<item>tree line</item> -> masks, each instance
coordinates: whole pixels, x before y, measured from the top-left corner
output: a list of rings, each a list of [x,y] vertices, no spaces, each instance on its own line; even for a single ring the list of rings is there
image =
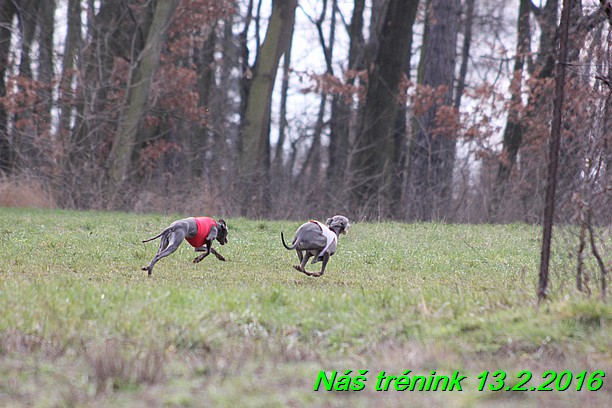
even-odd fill
[[[404,0],[324,0],[319,2],[232,0],[0,0],[0,181],[6,185],[44,190],[57,207],[69,208],[216,213],[246,217],[293,218],[342,212],[356,219],[441,220],[463,222],[539,222],[542,213],[561,7],[560,1]],[[558,217],[569,222],[588,218],[599,223],[610,223],[610,164],[612,160],[612,6],[610,1],[571,1],[565,107],[563,114],[557,199]],[[310,33],[308,46],[322,64],[311,67],[298,47],[305,32]]]

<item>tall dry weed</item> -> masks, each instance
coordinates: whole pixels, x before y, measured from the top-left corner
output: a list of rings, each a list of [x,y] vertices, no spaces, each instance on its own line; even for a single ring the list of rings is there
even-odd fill
[[[101,347],[97,347],[88,354],[88,360],[91,370],[91,379],[95,384],[97,393],[116,390],[136,385],[158,383],[164,379],[164,357],[163,350],[153,346],[144,350],[130,350],[127,344],[115,339],[110,339],[105,341]]]
[[[0,206],[4,207],[21,208],[27,207],[30,208],[57,208],[55,201],[51,195],[41,182],[31,178],[10,178],[4,177],[0,179]]]

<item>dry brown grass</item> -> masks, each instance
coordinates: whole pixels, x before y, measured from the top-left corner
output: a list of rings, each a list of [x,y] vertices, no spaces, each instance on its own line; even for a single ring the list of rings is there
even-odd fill
[[[132,350],[122,341],[112,338],[105,341],[103,345],[96,347],[89,351],[87,359],[91,370],[91,379],[96,385],[96,392],[100,393],[119,389],[133,385],[147,384],[151,385],[164,380],[164,366],[165,362],[163,350],[154,347],[142,350]]]
[[[0,179],[0,206],[4,207],[21,208],[57,208],[55,201],[51,195],[41,182],[28,177],[12,178],[4,177]]]
[[[149,212],[164,213],[173,212],[183,214],[190,214],[194,216],[205,215],[215,216],[221,214],[225,206],[220,195],[207,186],[198,186],[190,188],[190,186],[165,186],[156,191],[144,190],[137,194],[137,199],[132,208],[136,213],[151,213]]]

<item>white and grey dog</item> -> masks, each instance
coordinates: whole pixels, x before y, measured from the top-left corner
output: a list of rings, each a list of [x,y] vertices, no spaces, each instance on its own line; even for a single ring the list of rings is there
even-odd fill
[[[323,275],[329,259],[336,251],[337,239],[341,233],[346,234],[351,226],[348,219],[341,215],[337,215],[326,220],[325,224],[312,220],[301,225],[297,230],[290,246],[285,242],[283,233],[281,231],[281,237],[284,247],[289,250],[296,250],[301,265],[294,265],[295,269],[309,276],[313,276],[318,277]],[[305,266],[311,256],[313,259],[311,263],[322,262],[321,271],[316,273],[306,271]]]

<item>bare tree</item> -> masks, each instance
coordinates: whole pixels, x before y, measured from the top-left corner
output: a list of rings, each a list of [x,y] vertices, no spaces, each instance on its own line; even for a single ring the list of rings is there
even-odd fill
[[[6,78],[7,71],[10,67],[8,63],[11,48],[12,28],[13,19],[17,11],[14,1],[2,1],[0,4],[0,98],[7,97]],[[15,161],[15,150],[9,135],[8,122],[8,114],[6,109],[2,103],[0,103],[0,173],[8,173],[12,172]]]
[[[71,121],[73,117],[74,103],[75,96],[73,86],[77,58],[80,54],[82,38],[81,37],[81,0],[69,0],[68,5],[66,26],[67,26],[59,89],[59,108],[60,110],[58,132],[58,138],[61,144],[62,152],[64,156],[69,145],[71,125]],[[64,162],[61,166],[66,169]],[[61,157],[64,161],[67,158]]]
[[[501,157],[499,162],[496,181],[493,189],[489,212],[494,219],[498,219],[499,206],[505,195],[511,172],[516,162],[519,149],[522,142],[524,127],[522,123],[522,113],[524,109],[522,101],[522,89],[524,78],[524,71],[530,50],[531,31],[530,26],[530,0],[520,0],[517,24],[517,38],[516,53],[514,59],[514,64],[510,87],[510,102],[508,106],[508,115],[503,136]]]
[[[39,48],[38,63],[38,75],[37,79],[41,84],[41,103],[39,112],[43,125],[40,131],[47,144],[50,144],[51,118],[51,111],[54,104],[53,96],[54,60],[53,50],[54,48],[54,19],[56,4],[55,0],[40,2],[37,18],[38,30],[38,44]]]
[[[325,116],[327,111],[328,97],[328,92],[325,86],[321,86],[319,106],[317,117],[312,134],[312,142],[300,172],[300,178],[310,180],[309,186],[304,186],[309,190],[316,188],[319,183],[322,169],[322,138],[325,127]],[[333,1],[329,27],[330,27],[327,39],[323,30],[323,25],[326,21],[328,3],[326,0],[322,2],[320,16],[316,19],[310,18],[311,22],[316,26],[320,44],[325,61],[326,69],[326,75],[331,78],[334,77],[334,70],[332,62],[335,42],[337,5],[335,0]]]
[[[350,23],[347,28],[349,40],[348,60],[343,79],[347,88],[346,92],[335,92],[332,98],[331,107],[329,157],[327,172],[327,178],[334,193],[333,197],[338,206],[346,203],[346,178],[349,171],[348,166],[349,154],[351,150],[350,125],[357,109],[353,109],[355,93],[353,89],[356,82],[357,72],[364,69],[365,40],[363,36],[365,0],[355,0]]]
[[[269,180],[270,156],[270,118],[272,95],[275,79],[281,57],[287,49],[293,30],[297,0],[284,1],[274,0],[272,13],[263,43],[255,64],[252,80],[249,87],[247,100],[243,119],[244,123],[242,133],[239,165],[242,189],[242,214],[247,215],[260,215],[268,210],[267,202],[268,196],[266,191]]]
[[[551,127],[550,142],[548,162],[548,173],[544,217],[542,245],[538,286],[537,295],[539,303],[547,297],[547,293],[549,269],[550,252],[552,237],[553,218],[554,214],[559,152],[561,133],[561,124],[563,111],[566,63],[568,51],[567,47],[568,43],[570,11],[572,0],[564,0],[561,20],[560,33],[560,44],[556,78],[555,83],[555,93],[553,117],[553,121]]]
[[[461,101],[464,93],[469,60],[470,58],[470,50],[473,38],[473,30],[476,0],[466,0],[464,5],[465,9],[465,17],[463,25],[463,42],[461,50],[461,60],[455,95],[455,106],[458,110],[461,105]]]
[[[193,60],[198,74],[197,85],[197,91],[199,99],[198,105],[203,108],[207,109],[213,105],[214,97],[216,93],[216,80],[215,53],[218,40],[217,31],[217,22],[215,22],[210,30],[202,26],[201,31],[194,34],[195,37],[201,36],[206,39],[199,45],[195,45]],[[217,171],[219,167],[219,162],[220,158],[215,155],[211,155],[207,158],[210,165],[206,167],[202,164],[207,163],[206,156],[207,151],[214,151],[216,147],[216,141],[214,129],[202,124],[192,131],[186,133],[188,150],[187,152],[189,172],[190,176],[196,178],[201,177],[207,171],[216,174],[212,175],[218,177]]]
[[[113,78],[117,64],[131,60],[142,47],[140,40],[142,32],[138,30],[128,3],[120,0],[102,0],[97,8],[93,0],[88,0],[86,10],[86,29],[80,54],[77,60],[74,119],[69,139],[64,141],[65,157],[63,174],[66,194],[62,194],[62,204],[73,207],[104,208],[105,189],[107,172],[105,163],[117,126],[117,119],[123,107],[122,94],[122,81],[127,78]]]
[[[138,59],[138,63],[133,72],[128,95],[127,103],[117,135],[114,140],[108,160],[109,174],[111,185],[111,200],[115,200],[117,194],[129,176],[132,157],[136,143],[136,137],[139,124],[147,108],[147,102],[152,81],[158,65],[165,37],[166,30],[178,5],[179,0],[157,1],[153,21],[142,52]]]
[[[453,112],[453,91],[460,2],[456,0],[449,1],[431,0],[427,10],[427,17],[419,70],[418,84],[422,89],[443,90],[441,104],[434,101],[424,113],[416,116],[414,123],[415,127],[411,161],[410,180],[411,193],[414,198],[411,210],[411,217],[421,220],[444,219],[450,217],[450,207],[452,196],[452,182],[455,154],[456,134],[453,130],[441,125],[440,120],[445,121],[452,120]]]
[[[392,202],[394,195],[393,190],[396,185],[394,155],[395,142],[394,127],[399,104],[400,84],[405,68],[410,42],[410,35],[418,6],[418,1],[397,1],[391,0],[388,5],[380,37],[380,42],[374,63],[369,67],[368,78],[368,87],[362,120],[356,142],[356,151],[352,166],[350,186],[351,190],[351,206],[354,211],[362,212],[364,216],[374,218],[387,217],[396,204]]]
[[[30,87],[34,85],[34,76],[32,67],[33,49],[37,25],[37,19],[39,3],[33,0],[26,0],[18,3],[17,14],[19,20],[19,24],[21,41],[20,47],[19,76],[18,87],[20,93],[26,95]],[[35,112],[26,106],[32,103],[37,105],[40,94],[38,93],[31,99],[19,101],[13,120],[20,135],[13,138],[19,157],[22,167],[27,163],[35,168],[41,164],[35,161],[38,159],[36,141],[38,132],[33,120]]]

